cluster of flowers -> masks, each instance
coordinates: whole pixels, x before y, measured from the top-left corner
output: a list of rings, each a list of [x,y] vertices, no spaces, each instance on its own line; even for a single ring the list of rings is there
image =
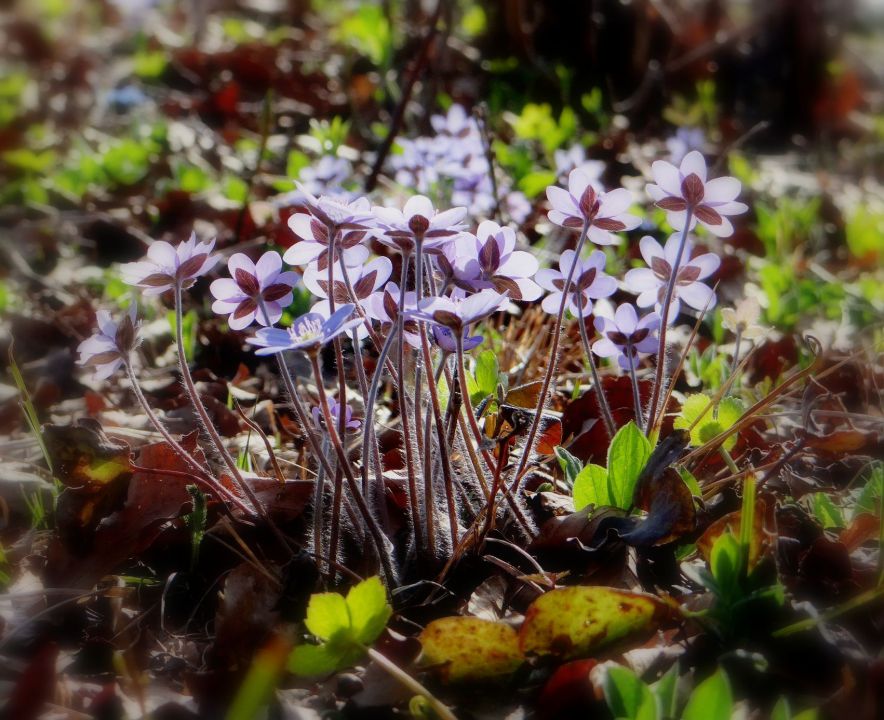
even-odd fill
[[[452,205],[465,207],[470,216],[486,218],[492,216],[499,200],[507,217],[520,226],[531,213],[531,205],[523,193],[511,188],[504,177],[498,180],[496,197],[486,150],[478,123],[461,105],[453,104],[445,115],[433,115],[430,120],[436,134],[412,139],[400,138],[396,141],[398,151],[390,156],[389,162],[397,183],[426,195],[446,189]]]
[[[229,277],[213,281],[214,312],[227,315],[231,329],[242,330],[256,322],[265,327],[249,340],[261,354],[314,347],[348,330],[361,340],[377,325],[382,331],[391,329],[403,313],[405,340],[414,347],[420,346],[414,323],[424,321],[439,328],[433,335],[441,349],[452,352],[459,339],[473,347],[478,341],[468,335],[469,327],[513,301],[534,301],[547,291],[541,307],[553,315],[564,305],[574,316],[589,317],[594,301],[615,294],[619,283],[604,272],[606,255],[597,249],[584,259],[571,249],[562,253],[558,269],[538,269],[538,262],[529,252],[517,250],[514,230],[486,220],[472,233],[465,228],[466,207],[437,211],[427,196],[412,196],[401,209],[371,206],[367,199],[316,198],[302,187],[310,211],[293,215],[288,224],[299,240],[282,256],[269,250],[255,262],[237,252],[228,261]],[[711,252],[694,257],[689,231],[699,224],[722,238],[733,231],[727,216],[744,212],[747,206],[735,201],[741,184],[730,177],[707,180],[704,157],[693,151],[676,167],[662,160],[653,164],[654,183],[646,189],[676,230],[663,247],[649,235],[640,239],[640,251],[648,267],[627,271],[622,287],[637,294],[637,307],[655,309],[641,318],[631,304],[620,305],[612,317],[596,317],[595,326],[600,335],[592,347],[596,354],[617,359],[623,369],[635,368],[640,353],[655,352],[654,339],[668,286],[672,284],[668,323],[676,319],[682,302],[700,311],[713,307],[716,295],[704,282],[718,267],[720,259]],[[548,187],[549,220],[568,229],[583,230],[589,242],[602,246],[618,242],[614,233],[635,229],[641,220],[628,212],[634,198],[623,188],[604,193],[582,167],[571,171],[567,188]],[[191,239],[175,248],[165,242],[154,242],[145,261],[123,266],[123,279],[151,296],[176,287],[187,288],[216,265],[212,244]],[[372,237],[403,256],[406,268],[415,257],[423,261],[430,291],[419,296],[391,280],[393,265],[386,256],[369,260]],[[115,362],[111,324],[106,317],[99,327],[103,341],[88,340],[80,348],[83,363],[101,367]],[[284,330],[273,328],[292,299],[292,290],[299,280],[319,299],[309,313]],[[283,268],[283,262],[304,268],[302,276]]]

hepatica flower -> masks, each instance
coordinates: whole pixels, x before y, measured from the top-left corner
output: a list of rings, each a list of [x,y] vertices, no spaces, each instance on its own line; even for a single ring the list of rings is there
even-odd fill
[[[368,229],[373,222],[368,201],[364,197],[349,202],[345,199],[322,196],[318,198],[314,197],[299,183],[299,188],[307,199],[310,212],[293,214],[288,220],[289,229],[300,239],[287,250],[282,259],[292,265],[303,265],[315,262],[320,269],[326,269],[329,263],[342,261],[349,266],[361,264],[368,258],[369,252],[363,243],[368,237]],[[334,257],[330,258],[332,244],[334,248]]]
[[[444,245],[461,232],[464,226],[461,222],[466,214],[466,207],[457,207],[437,213],[428,197],[417,195],[409,198],[402,209],[375,206],[373,212],[378,222],[380,229],[376,237],[381,242],[398,250],[404,254],[411,254],[415,247],[417,241],[422,241],[424,251],[431,253],[441,252]]]
[[[353,412],[349,404],[344,404],[344,414],[345,428],[352,430],[358,430],[361,426],[361,421],[353,418]],[[336,428],[339,420],[341,409],[340,403],[335,400],[330,400],[329,405],[330,412]],[[324,420],[319,407],[315,406],[310,410],[315,424],[320,428],[324,428]]]
[[[667,286],[671,278],[680,240],[680,232],[670,236],[663,248],[650,236],[643,237],[639,243],[642,256],[649,267],[629,270],[625,276],[625,284],[630,291],[639,294],[636,302],[639,307],[647,307],[654,305],[657,312],[661,312]],[[668,324],[678,316],[681,301],[700,311],[714,307],[716,301],[715,292],[701,281],[713,274],[720,264],[720,260],[715,254],[709,253],[690,259],[694,244],[687,237],[679,266],[676,271],[675,283],[669,309]]]
[[[493,289],[500,293],[507,293],[510,299],[531,301],[540,297],[541,289],[531,278],[538,271],[538,263],[535,257],[529,252],[515,250],[516,234],[510,227],[503,227],[492,221],[484,221],[479,225],[476,235],[465,233],[459,236],[455,241],[454,283],[463,290],[474,291]]]
[[[452,330],[447,327],[439,325],[432,325],[433,339],[436,345],[445,353],[454,353],[457,349],[456,336]],[[467,327],[462,330],[461,337],[464,351],[467,352],[473,349],[482,343],[484,339],[481,335],[470,336]]]
[[[406,311],[409,316],[415,319],[449,328],[455,333],[461,333],[470,325],[490,315],[503,307],[509,298],[492,290],[484,290],[464,298],[440,297],[426,298],[420,302],[417,309]]]
[[[96,380],[106,379],[118,370],[123,364],[126,358],[137,346],[140,341],[139,335],[140,323],[136,321],[136,307],[133,301],[128,313],[118,323],[114,322],[107,311],[101,310],[96,313],[98,329],[97,333],[80,343],[78,347],[79,356],[77,362],[82,366],[93,369]]]
[[[386,283],[392,272],[392,263],[388,258],[378,257],[364,265],[346,268],[347,275],[356,298],[351,298],[344,279],[342,266],[338,262],[333,269],[333,296],[336,306],[356,301],[364,308],[370,297]],[[328,299],[329,293],[328,273],[310,265],[304,272],[304,285],[316,296],[323,299],[311,307],[311,312],[318,313],[324,317],[330,317],[331,307]],[[357,337],[362,338],[368,334],[368,329],[363,322],[357,329]]]
[[[557,315],[561,306],[563,294],[567,293],[568,297],[567,309],[575,316],[588,317],[592,312],[593,300],[610,296],[617,290],[616,280],[603,272],[606,260],[604,252],[596,249],[586,261],[576,257],[575,251],[567,250],[561,254],[559,270],[545,269],[538,271],[536,278],[538,285],[551,292],[542,301],[542,309],[549,314]],[[572,265],[575,261],[577,265],[575,269],[570,288],[565,289],[565,284]]]
[[[298,279],[298,275],[292,271],[282,272],[282,259],[276,251],[265,252],[255,264],[245,254],[237,253],[229,257],[228,266],[231,277],[214,280],[209,289],[216,299],[212,306],[214,313],[229,314],[228,323],[232,330],[242,330],[257,320],[262,325],[272,325],[280,319],[284,309],[293,302],[292,289]],[[269,320],[265,317],[264,308],[269,316]]]
[[[398,284],[390,281],[383,290],[373,293],[364,301],[363,308],[368,317],[379,322],[383,333],[394,332],[400,313],[400,290]],[[404,337],[407,343],[415,348],[420,348],[421,342],[416,321],[409,318],[408,311],[414,309],[416,301],[416,292],[407,290],[404,297],[405,304]]]
[[[219,259],[211,254],[215,243],[214,239],[205,243],[197,241],[196,234],[192,233],[189,239],[175,247],[164,241],[155,241],[148,249],[147,260],[123,264],[120,269],[123,281],[128,284],[143,288],[145,295],[158,295],[177,286],[183,289],[191,287],[197,278],[205,274],[214,267]]]
[[[677,230],[684,230],[687,213],[691,210],[691,223],[689,229],[693,229],[698,222],[718,237],[729,237],[733,232],[733,227],[727,216],[741,214],[748,209],[746,205],[736,201],[742,185],[736,178],[726,176],[707,181],[706,164],[702,154],[696,150],[688,153],[681,161],[679,168],[665,161],[653,162],[652,171],[655,183],[646,185],[646,190],[657,206],[666,211],[668,222]]]
[[[606,193],[597,189],[588,173],[580,169],[574,169],[569,175],[567,190],[556,186],[548,186],[547,197],[552,207],[548,214],[550,221],[561,226],[580,230],[585,223],[589,223],[588,237],[591,242],[601,245],[615,244],[618,240],[610,233],[633,229],[641,223],[639,218],[626,212],[632,201],[632,194],[622,187]]]
[[[625,370],[634,370],[638,365],[640,353],[655,353],[659,347],[656,332],[660,325],[660,317],[655,313],[650,313],[639,319],[635,309],[631,304],[621,304],[616,310],[613,319],[597,316],[594,323],[596,329],[602,337],[594,342],[592,346],[593,352],[601,357],[616,357],[621,368]]]
[[[362,322],[360,318],[350,319],[355,308],[353,304],[343,306],[328,318],[316,313],[308,313],[296,319],[288,329],[273,328],[263,328],[257,331],[256,336],[246,341],[259,348],[255,351],[257,355],[268,355],[293,350],[300,350],[308,353],[318,351],[320,347],[339,335],[348,331]]]

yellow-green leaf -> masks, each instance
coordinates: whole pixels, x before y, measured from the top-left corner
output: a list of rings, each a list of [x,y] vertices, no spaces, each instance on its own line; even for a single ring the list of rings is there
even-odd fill
[[[392,612],[392,608],[388,605],[385,589],[379,577],[373,576],[359,583],[350,590],[346,598],[346,603],[354,636],[357,641],[367,645],[373,643],[383,630]]]
[[[625,638],[646,633],[656,627],[662,619],[669,615],[670,609],[664,602],[653,596],[605,587],[570,587],[553,590],[539,597],[528,609],[520,634],[520,647],[525,654],[556,655],[566,659],[585,656]]]
[[[347,604],[343,596],[337,593],[319,593],[311,596],[308,606],[305,624],[308,630],[314,635],[323,640],[328,640],[343,630],[349,631],[351,627],[350,615]]]
[[[422,632],[420,638],[423,648],[422,664],[434,667],[443,679],[450,681],[473,680],[509,675],[521,664],[523,657],[520,650],[516,630],[504,623],[470,617],[448,617],[433,621]]]

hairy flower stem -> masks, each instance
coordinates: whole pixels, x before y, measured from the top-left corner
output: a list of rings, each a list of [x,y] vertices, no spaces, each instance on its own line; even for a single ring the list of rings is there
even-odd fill
[[[191,466],[197,480],[204,484],[212,491],[241,510],[248,517],[254,517],[255,511],[244,504],[240,499],[213,477],[201,463],[177,441],[172,436],[162,423],[148,403],[141,389],[136,376],[129,362],[124,360],[124,366],[131,385],[132,390],[143,409],[149,420],[165,441],[185,462]]]
[[[463,407],[468,419],[468,424],[485,461],[495,478],[501,473],[499,468],[500,458],[496,461],[487,450],[482,449],[484,442],[484,436],[478,425],[466,382],[462,333],[455,331],[458,380],[460,385]],[[514,495],[504,488],[504,493],[517,521],[528,536],[533,535],[529,524],[517,504]],[[493,513],[495,504],[497,488],[492,487],[487,499],[489,512]],[[471,445],[465,432],[464,439],[467,445]]]
[[[668,317],[678,273],[692,220],[693,214],[693,207],[688,204],[683,230],[679,242],[678,248],[668,281],[661,309],[661,320],[657,358],[657,364],[652,392],[652,398],[647,420],[646,435],[651,435],[656,427],[658,416],[658,407],[665,391],[666,377],[666,333],[668,325]],[[659,408],[660,415],[665,412],[665,408]]]
[[[357,313],[362,320],[375,347],[375,351],[379,353],[384,343],[373,327],[370,318],[368,318],[362,306],[362,302],[358,298],[350,280],[346,265],[342,263],[341,268],[342,275],[350,300],[354,304]],[[383,361],[379,362],[377,366],[381,367],[385,364],[388,371],[395,382],[398,382],[398,376],[391,360],[388,358]]]
[[[382,369],[396,339],[396,332],[390,332],[380,350],[377,367],[373,375],[370,387],[364,403],[364,415],[362,460],[363,488],[369,488],[369,454],[370,445],[379,458],[379,450],[374,429],[374,409],[383,373]],[[377,463],[375,480],[383,496],[384,482],[381,465]]]
[[[317,568],[320,574],[324,574],[322,564],[322,537],[323,533],[324,511],[325,469],[321,464],[317,472],[314,488],[313,509],[313,536],[314,550],[317,562]],[[329,448],[327,438],[324,437],[321,450],[323,456],[327,456]],[[329,564],[329,574],[332,568]]]
[[[513,494],[517,493],[524,473],[530,458],[542,418],[542,414],[547,402],[551,383],[557,367],[563,319],[572,288],[573,279],[581,252],[585,243],[590,225],[589,221],[585,219],[576,245],[574,258],[565,281],[560,305],[553,331],[553,339],[548,359],[547,366],[532,423],[518,464],[514,473],[509,492]]]
[[[237,484],[286,550],[291,549],[287,540],[270,517],[267,511],[257,497],[249,484],[244,479],[235,461],[228,451],[217,430],[212,423],[207,411],[198,393],[190,372],[184,349],[182,326],[183,322],[182,304],[182,289],[179,282],[175,287],[175,303],[176,343],[181,374],[184,382],[186,392],[199,418],[204,429],[209,436]]]
[[[401,277],[399,305],[396,334],[398,339],[396,364],[399,382],[397,394],[404,449],[408,489],[408,497],[411,519],[413,525],[415,538],[415,546],[419,548],[424,547],[423,532],[419,508],[417,483],[412,442],[412,435],[405,389],[405,344],[404,333],[405,317],[403,311],[405,307],[405,289],[408,276],[409,258],[408,254],[403,254]]]
[[[616,427],[610,407],[603,387],[601,381],[591,348],[590,344],[584,316],[580,313],[578,321],[582,343],[592,377],[594,390],[606,429],[609,438],[613,438],[616,432]]]
[[[413,412],[419,457],[423,452],[430,453],[429,448],[423,446],[423,438],[419,430],[421,423],[422,377],[422,365],[420,359],[415,359],[415,374],[413,402],[414,408]],[[423,238],[418,234],[415,239],[415,305],[419,304],[423,297],[423,274],[424,270],[423,255]],[[428,549],[432,549],[435,544],[435,528],[429,533],[430,520],[428,518]],[[432,496],[432,483],[425,477],[425,493],[429,487],[430,496]],[[423,323],[419,321],[418,326],[423,330]],[[432,512],[428,506],[427,513]]]
[[[379,499],[371,492],[371,486],[368,480],[368,472],[362,472],[362,490],[370,505],[376,506],[382,523],[386,528],[388,524],[388,517],[387,508],[383,491],[383,485],[378,485],[381,490]],[[369,394],[369,388],[364,366],[361,344],[356,330],[354,330],[352,336],[357,376],[363,399],[367,398]],[[380,477],[382,473],[382,465],[373,422],[362,425],[364,429],[363,440],[366,446],[371,449],[376,477]],[[383,365],[378,365],[380,370]]]
[[[330,439],[338,458],[338,463],[346,478],[352,495],[362,516],[377,553],[389,582],[395,582],[395,576],[387,553],[383,535],[367,505],[349,463],[346,453],[334,424],[334,419],[331,413],[326,392],[322,380],[321,370],[317,353],[312,351],[309,355],[319,396],[320,407]]]
[[[629,360],[629,374],[631,381],[633,396],[635,420],[639,428],[644,427],[644,419],[642,411],[638,382],[633,361],[632,346],[632,342],[627,342],[627,349]]]
[[[438,450],[441,461],[452,543],[456,545],[458,541],[457,522],[457,512],[454,494],[454,487],[450,456],[438,395],[438,379],[441,375],[442,367],[441,363],[435,374],[428,373],[428,382],[432,411],[432,419],[436,427],[438,443]],[[431,466],[431,445],[429,433],[427,432],[424,445],[426,455],[424,479],[428,530],[428,537],[432,526],[434,533],[435,515],[435,507],[433,495],[433,478],[431,473],[425,470]],[[421,329],[422,351],[426,367],[433,367],[425,325]],[[428,413],[426,423],[428,432],[431,419]],[[433,548],[433,542],[429,541],[428,547]]]

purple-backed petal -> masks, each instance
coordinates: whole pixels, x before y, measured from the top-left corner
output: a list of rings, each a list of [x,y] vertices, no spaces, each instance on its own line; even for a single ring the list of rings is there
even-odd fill
[[[161,268],[174,271],[178,265],[178,255],[175,249],[170,243],[163,241],[154,241],[147,250],[147,256],[150,261]]]
[[[708,181],[705,186],[704,202],[711,203],[721,203],[733,201],[739,194],[741,190],[741,185],[740,181],[733,177],[725,176]]]
[[[700,282],[694,282],[687,285],[678,287],[678,297],[688,305],[697,310],[709,310],[715,306],[716,302],[716,297],[714,292],[706,285]]]
[[[613,277],[603,274],[597,276],[588,288],[584,291],[587,296],[594,299],[598,299],[608,297],[615,293],[617,289],[617,282]]]
[[[542,268],[536,274],[534,280],[541,288],[551,292],[558,292],[560,288],[556,288],[554,281],[558,281],[565,282],[561,272],[547,268]]]
[[[706,183],[707,172],[705,159],[699,151],[693,150],[682,159],[679,170],[683,178],[687,177],[691,174],[697,175],[702,182]]]
[[[670,196],[681,197],[681,183],[682,179],[678,168],[668,162],[661,160],[653,162],[651,169],[655,184],[659,191],[660,197],[654,197],[654,193],[651,190],[652,185],[647,186],[647,190],[655,200],[659,200],[664,196]]]
[[[715,225],[707,223],[701,221],[701,223],[709,232],[718,237],[724,238],[725,237],[730,237],[733,233],[733,225],[726,217],[722,217],[720,223]]]
[[[548,314],[553,315],[558,315],[561,306],[563,294],[561,292],[555,291],[545,297],[542,302],[541,305],[542,310]]]
[[[592,343],[592,351],[597,355],[601,357],[615,357],[622,354],[621,348],[613,343],[609,338],[601,338]]]
[[[620,241],[618,237],[610,232],[596,226],[590,226],[588,233],[588,239],[593,243],[597,245],[614,245],[619,243]]]
[[[245,329],[255,321],[258,311],[258,307],[253,301],[247,300],[242,304],[249,308],[243,311],[236,311],[228,316],[228,324],[231,330],[238,331]]]
[[[429,221],[435,216],[435,210],[431,200],[425,196],[421,195],[416,195],[409,198],[404,205],[402,213],[407,221],[415,216],[421,216],[425,218]]]
[[[627,290],[633,293],[641,294],[647,291],[652,291],[656,292],[661,283],[653,271],[648,268],[637,268],[627,271],[624,277],[624,282]]]
[[[569,173],[568,182],[568,191],[573,198],[578,199],[582,197],[588,186],[592,184],[592,179],[589,174],[580,168],[576,168]]]
[[[278,282],[277,278],[282,268],[282,259],[278,252],[272,251],[268,251],[263,254],[255,264],[255,272],[258,278],[262,288]]]
[[[287,249],[284,256],[284,261],[290,265],[304,265],[313,261],[318,257],[326,250],[326,246],[313,242],[304,241],[296,243]]]
[[[466,207],[455,207],[448,210],[441,212],[430,218],[430,228],[435,229],[458,228],[466,215],[467,211]]]
[[[682,233],[673,233],[667,240],[664,249],[664,256],[671,269],[675,267]],[[693,243],[690,237],[686,237],[678,264],[680,268],[685,266],[693,251]]]
[[[566,216],[580,216],[581,214],[576,201],[569,192],[557,186],[548,186],[546,192],[552,211],[549,213],[551,221],[561,224],[557,220],[553,220],[552,215],[556,211],[560,214]]]
[[[691,259],[689,264],[700,269],[700,273],[697,279],[705,279],[713,273],[719,268],[721,261],[719,257],[713,253],[706,253]]]
[[[523,251],[514,251],[507,258],[497,269],[497,274],[515,278],[527,278],[533,276],[538,270],[539,265],[535,256],[529,252]]]
[[[232,278],[220,278],[212,282],[209,287],[211,295],[219,301],[230,302],[239,302],[245,299],[247,295],[243,294],[238,284]]]
[[[632,193],[628,190],[624,188],[619,188],[604,194],[601,199],[598,216],[602,218],[612,218],[619,215],[627,210],[632,203],[633,199]]]
[[[636,328],[638,319],[636,311],[633,305],[628,303],[623,303],[617,307],[614,318],[615,322],[622,333],[627,334],[631,334]]]

